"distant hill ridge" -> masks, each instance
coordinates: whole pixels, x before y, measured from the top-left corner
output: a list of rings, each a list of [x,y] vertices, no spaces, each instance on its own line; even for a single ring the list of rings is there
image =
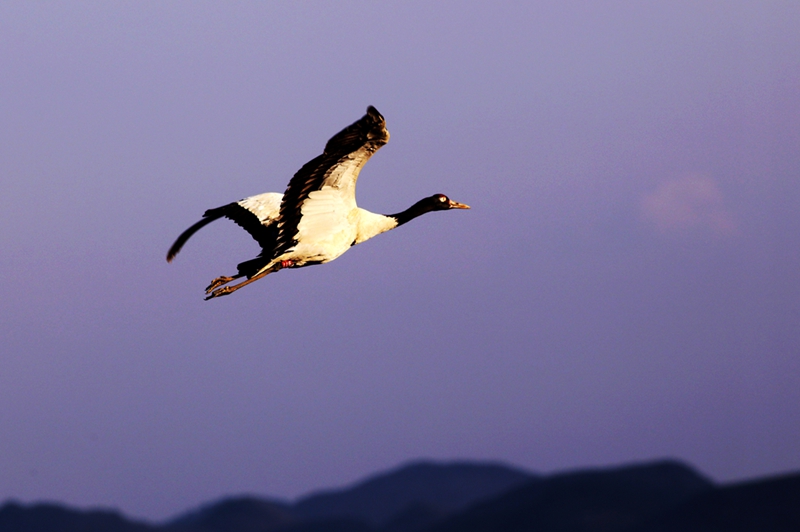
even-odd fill
[[[115,511],[81,511],[53,504],[21,505],[11,501],[0,507],[0,532],[427,532],[482,531],[690,532],[723,531],[800,532],[800,473],[732,485],[717,485],[681,462],[666,460],[612,468],[581,470],[544,476],[496,463],[460,462],[415,462],[370,477],[349,487],[313,493],[292,503],[257,497],[230,497],[208,504],[160,525],[129,520]]]
[[[521,470],[494,463],[457,462],[445,463],[422,461],[402,466],[388,472],[376,475],[358,483],[349,488],[317,492],[301,499],[294,505],[295,512],[307,519],[316,519],[334,517],[352,517],[359,518],[372,525],[382,525],[412,505],[423,504],[447,513],[459,510],[478,500],[493,496],[537,477]]]

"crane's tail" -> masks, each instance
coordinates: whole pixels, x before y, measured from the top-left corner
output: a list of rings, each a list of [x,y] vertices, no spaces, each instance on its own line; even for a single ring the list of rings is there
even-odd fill
[[[191,236],[208,224],[224,216],[226,212],[225,207],[219,207],[221,208],[210,209],[206,211],[202,219],[184,231],[176,240],[170,248],[166,257],[167,262],[171,262]]]

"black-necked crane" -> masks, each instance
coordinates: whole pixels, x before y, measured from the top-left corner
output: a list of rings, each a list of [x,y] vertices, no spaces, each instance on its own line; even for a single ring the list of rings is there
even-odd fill
[[[355,198],[356,181],[361,170],[370,157],[389,140],[384,117],[370,105],[365,115],[330,139],[321,155],[306,163],[291,179],[285,193],[264,193],[206,211],[202,219],[182,233],[168,251],[167,261],[171,262],[189,238],[202,227],[222,217],[230,219],[247,231],[261,245],[262,251],[256,258],[237,264],[237,275],[217,277],[206,289],[206,300],[229,294],[273,272],[286,268],[296,268],[333,261],[351,247],[429,212],[453,209],[468,209],[469,206],[453,201],[443,194],[436,194],[419,201],[404,211],[389,215],[376,214],[358,207]],[[239,284],[224,286],[239,278],[247,278]]]

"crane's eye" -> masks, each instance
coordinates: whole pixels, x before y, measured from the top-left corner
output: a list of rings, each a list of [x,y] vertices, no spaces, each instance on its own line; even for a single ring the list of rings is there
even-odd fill
[[[446,202],[447,200],[446,196],[440,195],[438,198],[440,202]]]

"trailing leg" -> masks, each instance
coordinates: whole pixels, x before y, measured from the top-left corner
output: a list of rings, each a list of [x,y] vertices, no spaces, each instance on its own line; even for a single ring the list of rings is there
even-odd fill
[[[206,295],[219,287],[228,283],[243,276],[244,275],[238,274],[235,276],[222,276],[215,278],[205,290]]]
[[[249,284],[269,274],[282,269],[281,263],[276,264],[264,269],[252,277],[238,284],[231,286],[218,287],[242,276],[231,278],[227,281],[221,283],[215,287],[213,282],[206,293],[208,294],[205,300],[223,296],[232,293],[240,288]]]

